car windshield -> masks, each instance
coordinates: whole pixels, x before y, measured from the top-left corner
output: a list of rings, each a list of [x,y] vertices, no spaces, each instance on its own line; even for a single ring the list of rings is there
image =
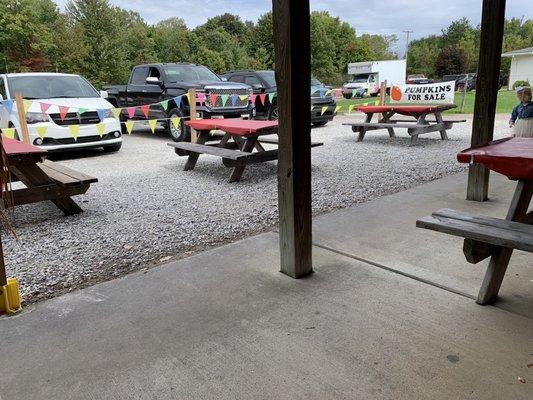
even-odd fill
[[[323,84],[317,79],[313,78],[312,80],[311,78],[311,86],[323,86]]]
[[[197,65],[173,65],[171,66],[164,66],[165,75],[168,82],[188,82],[197,83],[209,81],[221,81],[221,78],[206,67]]]
[[[277,83],[276,85],[275,72],[273,71],[259,71],[258,73],[263,80],[267,83],[269,87],[276,87]]]
[[[353,77],[355,78],[350,81],[352,83],[366,83],[368,80],[368,75],[367,76],[363,76]]]
[[[82,77],[74,75],[29,75],[23,76],[8,77],[8,86],[12,97],[17,93],[21,93],[24,99],[40,99],[63,98],[92,98],[99,97],[99,93],[95,90],[93,86]]]

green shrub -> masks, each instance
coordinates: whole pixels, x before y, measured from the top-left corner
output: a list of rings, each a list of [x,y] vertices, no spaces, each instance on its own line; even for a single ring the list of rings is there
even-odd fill
[[[519,81],[515,81],[513,85],[513,89],[516,89],[518,87],[529,87],[530,85],[530,84],[528,80],[517,80]]]

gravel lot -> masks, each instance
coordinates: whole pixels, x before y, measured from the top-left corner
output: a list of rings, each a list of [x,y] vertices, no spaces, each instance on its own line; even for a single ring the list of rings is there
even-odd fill
[[[15,211],[13,224],[20,237],[18,241],[4,234],[4,249],[8,274],[19,278],[24,301],[28,303],[144,268],[255,233],[273,228],[277,221],[276,162],[248,167],[240,183],[227,183],[229,172],[216,157],[201,156],[195,171],[182,171],[186,159],[177,156],[166,144],[169,140],[162,132],[154,136],[148,130],[136,129],[132,135],[125,138],[122,150],[114,155],[94,151],[57,156],[52,159],[99,178],[99,182],[91,186],[87,194],[76,198],[85,211],[82,215],[66,217],[52,204],[44,203],[19,207]],[[324,141],[324,146],[313,149],[313,207],[316,214],[366,201],[387,194],[403,190],[463,170],[455,160],[456,152],[468,146],[472,123],[457,124],[449,134],[451,140],[442,142],[438,133],[423,135],[415,147],[408,147],[409,136],[400,130],[399,137],[390,140],[386,131],[369,132],[363,143],[357,143],[355,135],[342,123],[362,116],[340,116],[325,127],[313,129],[313,141]],[[496,119],[496,131],[504,135],[508,133],[506,114]],[[454,114],[453,119],[465,118]]]

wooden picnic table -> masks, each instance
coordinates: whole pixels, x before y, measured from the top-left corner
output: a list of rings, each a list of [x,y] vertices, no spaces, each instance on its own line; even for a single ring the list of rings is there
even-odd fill
[[[278,125],[277,121],[247,120],[236,119],[206,119],[186,121],[187,125],[196,130],[198,134],[195,143],[185,142],[186,141],[168,143],[168,145],[175,148],[177,155],[189,157],[184,167],[184,171],[193,170],[201,153],[221,157],[224,165],[233,169],[228,182],[235,182],[240,180],[247,165],[275,160],[278,158],[278,149],[266,150],[262,145],[267,144],[278,145],[278,138],[266,138],[265,136],[277,134]],[[215,130],[224,132],[222,136],[210,133]],[[312,147],[322,145],[322,143],[312,143]]]
[[[478,304],[489,304],[496,300],[514,248],[533,253],[533,212],[528,212],[533,194],[533,138],[506,138],[481,146],[477,146],[460,152],[457,157],[459,162],[481,164],[518,182],[505,219],[492,218],[481,215],[469,214],[447,209],[433,213],[432,216],[423,218],[417,222],[417,226],[463,237],[465,238],[463,249],[467,261],[474,264],[490,257],[490,261],[477,300]]]
[[[27,187],[9,190],[5,195],[12,196],[13,206],[51,200],[65,215],[77,214],[83,211],[71,197],[75,195],[84,194],[92,183],[98,182],[96,178],[71,169],[46,159],[47,151],[21,141],[2,137],[2,145],[7,156],[8,165],[12,181],[20,181]]]
[[[442,140],[448,140],[447,130],[452,128],[454,123],[464,122],[467,120],[444,120],[442,114],[444,111],[456,107],[452,104],[447,104],[443,105],[391,105],[363,106],[355,107],[355,109],[366,114],[365,122],[344,123],[343,125],[352,126],[352,131],[358,133],[358,142],[364,139],[366,132],[372,130],[387,129],[391,138],[396,137],[394,128],[406,128],[411,138],[411,145],[416,143],[419,135],[436,131],[440,132]],[[396,114],[411,118],[413,119],[392,119]],[[374,114],[381,115],[377,122],[371,122]],[[434,120],[428,120],[429,116],[434,116]]]

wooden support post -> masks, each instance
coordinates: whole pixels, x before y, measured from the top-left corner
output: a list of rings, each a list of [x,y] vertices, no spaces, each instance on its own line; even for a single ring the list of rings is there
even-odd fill
[[[196,91],[194,88],[190,88],[188,92],[189,100],[190,116],[190,120],[196,120]],[[197,139],[197,131],[192,128],[190,128],[191,136],[191,143],[195,143]]]
[[[302,96],[302,93],[310,93],[311,68],[310,63],[310,8],[309,1],[273,0],[273,22],[276,76],[278,92],[279,124],[278,196],[279,210],[279,225],[281,264],[281,272],[296,279],[312,273],[312,223],[311,200],[311,129],[310,96]]]
[[[380,89],[380,104],[382,107],[385,103],[386,96],[387,80],[383,81],[385,82],[381,82]]]
[[[471,143],[472,146],[484,144],[492,140],[498,90],[505,15],[506,0],[483,0],[478,70],[476,85],[476,92]],[[467,199],[477,201],[488,201],[489,170],[481,165],[475,164],[470,166],[468,180]]]
[[[0,235],[0,287],[7,285],[7,276],[6,272],[4,259],[3,248],[1,238],[1,232]]]
[[[25,110],[24,101],[21,93],[17,92],[15,95],[15,98],[17,106],[18,117],[21,130],[20,134],[21,133],[23,141],[31,145],[30,140],[29,132],[26,119],[26,114],[27,110]]]

